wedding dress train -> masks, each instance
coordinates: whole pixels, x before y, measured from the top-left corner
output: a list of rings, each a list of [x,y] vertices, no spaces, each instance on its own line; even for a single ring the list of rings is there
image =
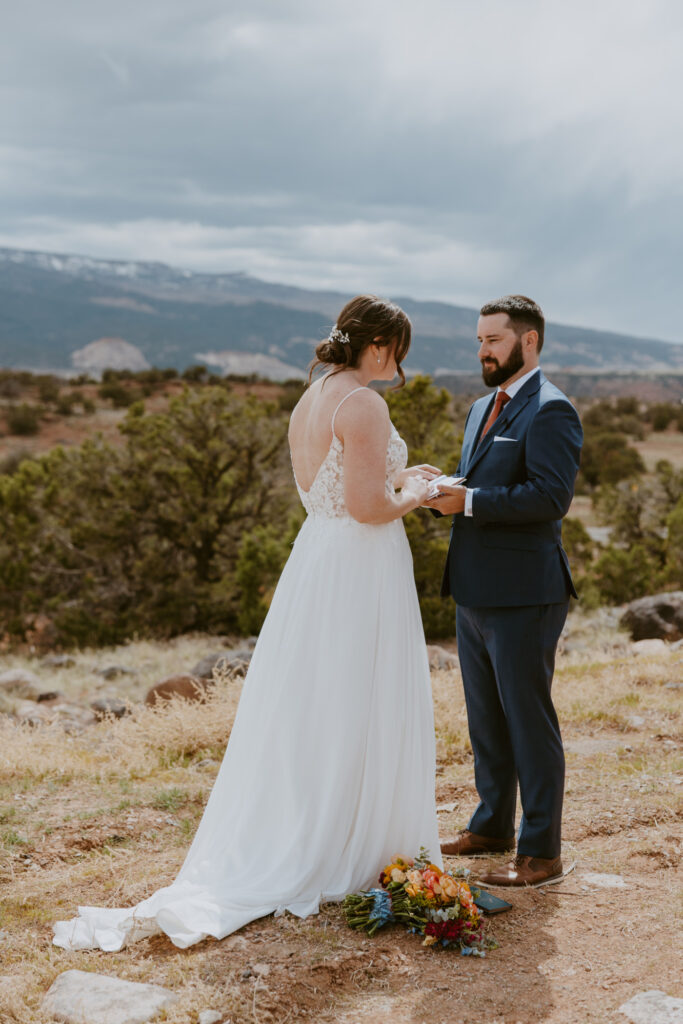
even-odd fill
[[[317,912],[320,902],[340,900],[348,893],[375,885],[379,871],[395,854],[412,855],[424,845],[441,864],[434,793],[435,750],[429,670],[408,542],[401,519],[382,525],[360,524],[348,514],[344,501],[342,444],[333,432],[332,444],[309,491],[298,490],[308,514],[280,579],[252,657],[226,753],[199,827],[176,880],[131,908],[80,907],[78,917],[55,924],[54,943],[62,948],[120,950],[126,943],[164,931],[175,945],[184,949],[208,936],[221,938],[263,915],[286,910],[302,918]],[[393,480],[406,463],[406,446],[392,426],[386,461],[386,488],[393,493]]]

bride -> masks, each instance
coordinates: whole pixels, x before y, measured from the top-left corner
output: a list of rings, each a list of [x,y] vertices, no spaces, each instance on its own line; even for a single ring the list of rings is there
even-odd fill
[[[62,948],[119,950],[127,943],[162,931],[181,949],[212,935],[219,939],[262,916],[287,910],[302,918],[317,912],[321,901],[338,901],[350,892],[375,885],[379,870],[396,854],[411,855],[426,846],[440,863],[434,786],[435,750],[429,669],[408,544],[401,518],[426,500],[429,482],[439,471],[427,465],[406,469],[406,446],[391,423],[385,400],[367,386],[374,380],[405,379],[401,366],[410,345],[411,324],[401,308],[372,296],[358,296],[345,306],[330,337],[317,346],[315,367],[321,364],[329,371],[311,385],[292,413],[289,436],[295,481],[308,514],[281,577],[251,661],[225,756],[196,834],[177,879],[132,908],[80,907],[78,917],[55,924],[54,943]]]

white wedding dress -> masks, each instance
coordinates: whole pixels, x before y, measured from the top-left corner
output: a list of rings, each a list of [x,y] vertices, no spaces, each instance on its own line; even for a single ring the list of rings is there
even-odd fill
[[[424,845],[440,865],[434,785],[435,747],[429,670],[408,542],[401,519],[382,525],[361,524],[349,515],[344,502],[342,442],[333,434],[331,446],[309,491],[298,490],[308,514],[278,584],[252,658],[224,759],[191,847],[176,880],[131,908],[79,907],[79,917],[55,924],[54,943],[62,948],[119,950],[127,943],[163,931],[177,947],[185,948],[211,935],[219,939],[264,915],[287,910],[302,918],[317,912],[321,901],[339,901],[348,893],[376,885],[380,869],[397,854],[411,856]],[[392,426],[386,461],[386,489],[393,493],[393,480],[406,464],[406,445]]]

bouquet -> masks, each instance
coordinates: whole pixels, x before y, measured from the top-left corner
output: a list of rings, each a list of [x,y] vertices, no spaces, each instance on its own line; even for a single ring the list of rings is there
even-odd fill
[[[463,955],[485,956],[485,948],[491,948],[496,944],[484,937],[482,915],[473,901],[480,893],[472,890],[466,880],[470,872],[466,869],[444,872],[430,862],[428,852],[422,849],[417,858],[396,857],[380,874],[379,887],[347,896],[342,903],[347,922],[351,928],[364,931],[371,936],[386,924],[393,922],[404,924],[411,932],[424,936],[423,946],[458,947]]]

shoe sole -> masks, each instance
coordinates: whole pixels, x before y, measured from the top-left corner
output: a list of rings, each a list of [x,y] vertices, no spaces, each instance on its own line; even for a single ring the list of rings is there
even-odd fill
[[[442,851],[442,856],[447,857],[465,857],[472,858],[488,856],[496,856],[502,854],[514,852],[514,847],[501,850],[484,850],[474,853],[470,852],[450,853],[446,853]]]

